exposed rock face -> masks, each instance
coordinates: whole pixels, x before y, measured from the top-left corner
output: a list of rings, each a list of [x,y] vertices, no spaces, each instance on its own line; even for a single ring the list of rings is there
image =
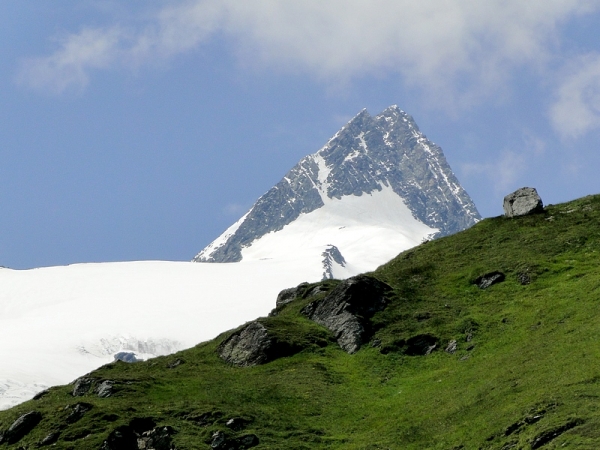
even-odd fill
[[[36,411],[31,411],[21,416],[14,422],[11,425],[4,435],[3,441],[9,444],[12,444],[17,442],[31,431],[42,420],[42,414]]]
[[[60,436],[60,432],[52,432],[47,435],[39,442],[39,447],[44,446],[51,445],[57,442],[57,441]]]
[[[236,438],[228,438],[224,432],[217,431],[212,435],[211,448],[218,450],[245,450],[257,446],[260,442],[258,437],[252,434],[246,435]]]
[[[331,291],[324,299],[310,303],[301,311],[309,318],[326,327],[333,332],[340,347],[349,353],[355,353],[363,344],[369,319],[375,313],[384,309],[387,303],[385,297],[386,293],[391,290],[390,286],[376,279],[364,275],[360,275],[344,281]]]
[[[86,403],[78,403],[72,407],[72,412],[66,417],[66,422],[70,424],[74,423],[80,420],[84,415],[86,413],[93,408],[93,405]]]
[[[199,253],[193,260],[200,262],[234,262],[242,260],[242,249],[268,233],[278,231],[295,220],[302,214],[307,214],[324,206],[324,199],[339,199],[346,196],[360,196],[389,187],[402,198],[416,219],[431,227],[440,230],[438,235],[446,235],[468,228],[481,218],[475,206],[456,178],[446,160],[440,147],[431,142],[419,129],[412,117],[394,105],[374,117],[364,109],[339,131],[317,152],[304,158],[285,175],[283,179],[261,197],[243,217],[220,237]]]
[[[334,279],[333,270],[334,265],[336,264],[342,267],[345,267],[346,263],[345,259],[336,245],[329,244],[322,254],[323,259],[322,262],[323,272],[322,279],[325,280],[330,279]]]
[[[96,391],[98,397],[105,398],[110,397],[113,393],[113,386],[114,382],[110,380],[104,380],[101,384],[97,386]]]
[[[172,436],[176,433],[172,427],[168,426],[155,427],[155,423],[153,419],[149,418],[135,418],[130,421],[129,425],[120,426],[113,430],[101,446],[101,450],[174,450],[175,448],[172,442]]]
[[[231,336],[220,345],[218,350],[221,358],[230,363],[237,366],[250,366],[267,363],[270,359],[269,356],[273,347],[273,343],[265,326],[256,321],[247,325],[242,329]]]
[[[429,355],[437,346],[438,340],[435,336],[428,334],[423,334],[421,335],[413,336],[406,341],[406,347],[405,354],[412,356],[422,356]]]
[[[475,280],[475,284],[481,289],[485,289],[489,287],[494,284],[496,284],[505,281],[505,274],[496,270],[495,272],[491,272],[486,274],[479,277]]]
[[[503,209],[506,217],[516,217],[535,213],[543,211],[543,203],[535,188],[524,187],[504,197]]]
[[[289,303],[302,294],[309,285],[309,284],[305,282],[300,284],[296,287],[282,290],[278,295],[276,301],[276,307],[279,307]]]
[[[81,377],[75,381],[74,387],[71,395],[75,397],[84,395],[88,392],[92,385],[93,381],[91,378]]]

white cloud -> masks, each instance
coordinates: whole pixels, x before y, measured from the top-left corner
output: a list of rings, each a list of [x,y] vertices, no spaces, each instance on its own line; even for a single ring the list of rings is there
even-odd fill
[[[460,166],[462,173],[467,177],[482,176],[491,181],[496,193],[500,193],[507,192],[511,189],[515,189],[515,184],[525,172],[527,167],[526,164],[527,159],[524,154],[513,151],[504,151],[496,161],[492,163],[465,163]]]
[[[120,52],[119,44],[123,37],[123,32],[116,28],[109,29],[87,29],[78,34],[71,35],[60,40],[60,49],[51,55],[44,57],[27,59],[22,62],[17,82],[41,90],[48,90],[54,93],[60,93],[69,87],[84,88],[88,83],[91,69],[105,69],[115,62]]]
[[[462,173],[465,177],[483,177],[491,183],[496,194],[504,194],[521,187],[519,183],[527,183],[526,175],[529,174],[546,152],[546,144],[542,139],[525,130],[517,149],[506,149],[501,152],[495,161],[484,163],[474,163],[472,162],[464,163],[459,166]]]
[[[594,129],[600,128],[600,54],[593,53],[577,58],[572,61],[559,83],[556,100],[551,107],[549,112],[552,124],[559,134],[564,138],[576,138]]]
[[[343,0],[288,2],[276,0],[257,0],[250,2],[235,0],[188,0],[166,7],[139,24],[133,24],[127,32],[115,28],[84,30],[65,39],[53,55],[26,60],[19,79],[32,87],[60,92],[71,86],[85,87],[92,70],[121,66],[136,66],[168,59],[175,55],[195,49],[217,33],[229,40],[243,64],[274,70],[306,73],[333,86],[378,72],[398,74],[410,85],[417,87],[447,106],[465,106],[499,92],[515,67],[525,66],[542,67],[560,38],[558,25],[574,16],[598,7],[597,2],[585,0],[464,0],[458,2],[446,0],[419,2],[408,0]]]

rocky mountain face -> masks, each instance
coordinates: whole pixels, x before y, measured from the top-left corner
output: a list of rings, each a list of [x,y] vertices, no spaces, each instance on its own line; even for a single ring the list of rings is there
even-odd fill
[[[364,109],[339,131],[316,153],[306,156],[284,176],[282,180],[261,197],[247,214],[194,258],[195,262],[236,262],[242,260],[242,250],[268,233],[279,231],[302,215],[310,213],[322,207],[329,201],[335,199],[339,200],[349,196],[360,196],[389,188],[405,202],[415,219],[437,231],[436,236],[448,235],[469,227],[479,220],[480,216],[470,197],[460,185],[447,162],[440,147],[431,142],[419,129],[412,117],[395,106],[391,106],[378,115],[373,117]],[[332,253],[325,256],[328,260],[340,258]]]

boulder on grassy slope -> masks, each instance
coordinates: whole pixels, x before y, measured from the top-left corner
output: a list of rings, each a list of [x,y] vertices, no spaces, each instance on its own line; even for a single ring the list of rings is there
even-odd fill
[[[535,213],[543,211],[543,203],[535,188],[524,187],[504,197],[503,209],[506,217],[516,217]]]
[[[389,285],[367,275],[358,275],[342,282],[323,299],[315,301],[307,305],[302,311],[310,319],[326,327],[333,332],[340,347],[349,353],[355,353],[361,346],[365,338],[367,322],[375,313],[384,309],[387,304],[385,296],[391,289]]]
[[[31,411],[25,414],[24,414],[14,421],[9,428],[3,435],[2,441],[11,444],[18,442],[22,438],[26,435],[41,421],[42,417],[41,413],[36,411]]]
[[[222,343],[218,349],[219,356],[224,360],[236,366],[251,366],[263,364],[269,361],[273,346],[273,340],[270,336],[265,326],[258,321],[254,321],[245,326],[241,329],[233,334]]]

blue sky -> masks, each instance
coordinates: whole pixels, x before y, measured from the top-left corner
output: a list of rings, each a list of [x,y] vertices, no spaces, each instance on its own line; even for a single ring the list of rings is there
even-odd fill
[[[300,158],[319,149],[347,120],[366,107],[373,115],[395,103],[414,117],[423,132],[443,149],[452,168],[484,217],[500,215],[503,195],[525,185],[537,188],[545,203],[557,203],[600,191],[600,1],[554,0],[479,0],[414,2],[402,0],[269,1],[206,0],[131,2],[86,0],[53,2],[25,0],[0,3],[0,224],[0,264],[17,269],[82,262],[153,259],[188,260],[224,230],[287,172]]]

